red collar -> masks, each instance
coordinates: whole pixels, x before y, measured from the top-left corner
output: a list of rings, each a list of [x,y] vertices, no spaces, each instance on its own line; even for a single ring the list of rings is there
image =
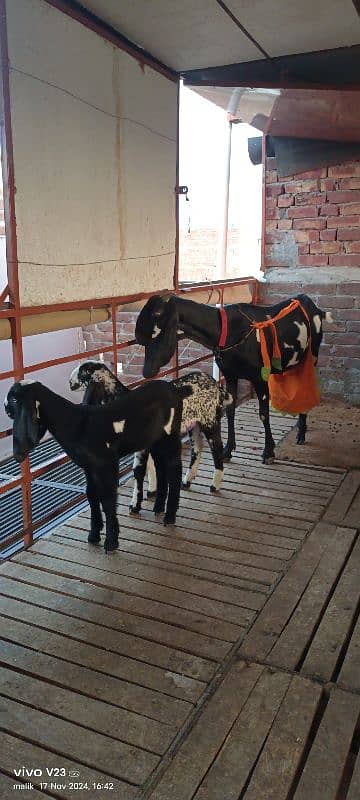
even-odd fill
[[[221,319],[221,331],[219,340],[218,345],[220,348],[225,346],[227,338],[228,332],[228,326],[227,315],[225,310],[222,306],[221,308],[220,306],[219,311]]]

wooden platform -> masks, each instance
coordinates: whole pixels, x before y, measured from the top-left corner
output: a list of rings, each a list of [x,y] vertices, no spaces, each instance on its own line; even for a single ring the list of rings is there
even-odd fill
[[[151,798],[155,800],[272,800],[356,800],[360,797],[359,724],[360,706],[359,539],[359,474],[283,463],[261,466],[262,434],[252,401],[237,412],[238,448],[218,497],[209,494],[212,464],[206,452],[193,490],[182,493],[177,528],[164,528],[147,508],[139,519],[128,517],[131,481],[119,491],[120,550],[111,556],[87,544],[88,514],[79,515],[3,565],[0,576],[0,619],[1,707],[0,790],[6,798],[26,793],[12,785],[33,781],[27,797]],[[294,421],[278,416],[272,425],[278,441]],[[42,771],[42,776],[13,775],[24,766]]]

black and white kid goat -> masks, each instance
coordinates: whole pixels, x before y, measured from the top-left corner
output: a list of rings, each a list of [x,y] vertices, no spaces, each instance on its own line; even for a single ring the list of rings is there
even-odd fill
[[[202,372],[192,372],[174,380],[171,384],[177,389],[190,386],[191,394],[184,398],[181,428],[182,433],[188,432],[191,444],[191,456],[190,465],[184,477],[182,487],[188,489],[196,476],[203,446],[203,433],[209,443],[214,463],[214,473],[210,491],[215,492],[219,490],[223,475],[223,451],[221,437],[221,418],[224,408],[232,402],[231,396],[218,385],[214,379]],[[70,377],[70,387],[74,390],[85,388],[83,403],[106,405],[129,391],[103,362],[88,360],[74,369]],[[135,480],[133,497],[130,507],[130,513],[140,513],[143,496],[143,485],[147,462],[151,461],[151,454],[148,460],[148,451],[135,452],[134,465],[134,476]],[[156,490],[156,478],[149,478],[149,465],[148,467],[149,485]]]
[[[178,338],[188,338],[201,344],[213,351],[216,361],[225,377],[227,389],[233,398],[233,403],[227,408],[228,428],[228,439],[224,451],[224,458],[229,459],[236,447],[234,421],[238,379],[248,379],[252,384],[258,397],[259,414],[265,428],[265,447],[263,453],[263,463],[272,463],[274,459],[274,442],[271,431],[269,416],[269,394],[268,383],[262,379],[261,370],[263,365],[259,338],[253,324],[273,317],[291,303],[290,299],[272,306],[260,306],[242,303],[226,305],[223,310],[176,296],[164,297],[157,295],[149,299],[139,315],[134,333],[138,344],[145,346],[145,356],[143,374],[146,378],[154,377],[173,356]],[[275,324],[281,355],[281,372],[285,371],[302,362],[309,345],[311,334],[311,348],[313,356],[317,359],[322,337],[322,320],[332,321],[331,314],[318,308],[309,296],[303,294],[296,297],[306,312],[309,324],[300,306]],[[299,414],[297,444],[304,444],[306,429],[306,414]],[[272,347],[271,332],[267,329],[266,338],[270,352]]]
[[[180,427],[182,412],[182,400],[192,391],[188,386],[176,388],[165,381],[151,381],[105,407],[75,404],[58,395],[39,382],[18,382],[11,387],[5,400],[5,411],[13,421],[13,452],[15,460],[20,463],[39,442],[48,429],[74,463],[83,468],[86,476],[87,486],[86,490],[91,512],[91,527],[88,539],[89,543],[98,543],[103,525],[101,506],[105,515],[106,525],[105,552],[117,549],[119,528],[116,512],[116,505],[119,471],[119,458],[142,449],[149,449],[155,462],[157,478],[157,490],[154,512],[161,513],[166,508],[164,524],[174,524],[178,507],[181,484],[181,450]]]

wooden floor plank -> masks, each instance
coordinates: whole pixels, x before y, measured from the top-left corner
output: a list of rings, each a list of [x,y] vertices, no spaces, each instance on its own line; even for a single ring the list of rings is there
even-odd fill
[[[150,719],[167,727],[175,735],[178,726],[182,724],[186,716],[187,707],[181,704],[175,718],[172,718],[166,703],[161,695],[150,695],[146,691],[145,696],[147,702],[143,703],[144,693],[140,688],[119,679],[77,664],[66,662],[60,658],[35,651],[25,646],[5,640],[0,640],[0,664],[15,670],[20,670],[30,676],[35,674],[39,678],[58,686],[76,692],[84,698],[90,697],[120,708],[146,720]],[[171,702],[171,710],[175,708]]]
[[[36,588],[41,587],[50,590],[52,597],[51,606],[64,610],[74,608],[75,615],[101,620],[106,616],[110,625],[132,634],[148,639],[205,659],[221,661],[229,650],[229,643],[162,622],[147,616],[140,616],[124,611],[121,604],[122,595],[110,589],[105,590],[85,581],[74,580],[60,575],[18,564],[13,561],[7,561],[2,568],[2,574],[12,579],[15,585],[19,584],[19,592],[25,594],[29,585]],[[145,604],[143,612],[151,613],[152,607]]]
[[[140,676],[138,670],[124,669],[119,661],[118,656],[107,654],[103,651],[89,645],[78,645],[65,637],[49,633],[20,622],[3,618],[0,622],[0,635],[6,637],[8,641],[30,649],[36,646],[37,652],[56,657],[60,653],[63,672],[67,671],[69,663],[81,667],[85,667],[97,674],[92,677],[101,683],[103,674],[119,680],[118,689],[123,692],[121,699],[121,705],[125,708],[150,717],[161,722],[168,722],[175,725],[183,722],[192,708],[191,701],[173,696],[140,684],[140,680],[144,681],[144,676]],[[175,684],[170,672],[166,684],[174,690]],[[1,651],[7,649],[1,641]],[[137,682],[131,682],[131,677],[136,678]],[[130,675],[130,681],[122,676]]]
[[[128,711],[119,707],[77,693],[22,673],[1,666],[1,694],[13,699],[51,714],[55,714],[62,718],[95,731],[159,755],[163,754],[171,742],[174,735],[174,728],[151,719]]]
[[[297,789],[294,796],[294,800],[337,800],[340,783],[360,710],[360,698],[335,689],[331,695],[314,742],[308,757]]]
[[[218,689],[202,712],[201,718],[197,721],[173,759],[163,777],[150,795],[152,800],[191,800],[240,712],[246,702],[249,695],[263,671],[263,667],[256,665],[247,666],[241,662],[233,666]]]
[[[360,470],[355,472],[355,470],[348,473],[339,487],[329,505],[324,515],[323,519],[333,524],[341,525],[347,513],[353,499],[360,486]]]
[[[25,601],[14,597],[2,596],[0,600],[1,615],[29,623],[35,622],[36,626],[69,636],[79,641],[83,641],[141,662],[175,672],[204,683],[210,680],[214,673],[216,667],[213,663],[190,657],[173,650],[137,637],[131,636],[114,627],[109,627],[109,619],[107,614],[102,613],[104,625],[99,614],[96,621],[83,613],[82,619],[67,616],[62,603],[61,613],[51,608],[52,593],[41,590],[34,592],[29,588]],[[1,581],[1,592],[12,591],[14,581]],[[43,608],[32,604],[42,598]],[[46,595],[39,599],[39,592]],[[196,692],[198,687],[194,684]]]
[[[347,649],[342,667],[338,677],[338,683],[351,691],[360,692],[360,617],[359,615],[355,626]]]
[[[122,587],[144,596],[144,592],[154,593],[170,603],[192,610],[198,610],[202,613],[232,622],[247,621],[252,618],[252,613],[247,610],[252,607],[254,611],[261,606],[262,602],[257,593],[248,592],[234,588],[220,585],[207,581],[182,575],[142,563],[141,560],[126,560],[121,552],[115,552],[109,557],[102,549],[88,546],[86,550],[77,549],[51,541],[43,541],[34,544],[31,552],[47,555],[61,559],[65,558],[80,564],[116,574]],[[158,586],[162,589],[152,588]]]
[[[324,551],[316,568],[294,612],[281,633],[267,657],[267,661],[275,666],[290,670],[295,670],[312,637],[314,631],[321,618],[322,613],[339,575],[349,554],[356,532],[349,529],[337,528],[327,547]]]
[[[346,800],[359,800],[360,794],[360,754],[358,753],[355,764],[353,773],[348,792]]]
[[[59,768],[60,759],[58,754],[3,732],[1,738],[0,767],[4,772],[13,773],[15,769],[21,769],[23,765],[36,765],[36,769],[41,770],[42,777],[32,777],[32,783],[38,787],[40,782],[46,780],[47,770]],[[76,780],[87,781],[91,790],[93,781],[103,783],[109,779],[103,772],[82,765],[70,758],[61,756],[61,768],[65,769],[67,774],[75,770],[80,772],[80,777]],[[110,780],[113,785],[113,795],[124,800],[134,800],[138,794],[137,788],[115,778],[111,778]],[[61,790],[61,797],[70,800],[74,798],[74,791],[69,788],[69,778],[55,778],[56,783],[65,784],[65,789]],[[76,800],[88,800],[91,791],[84,789],[80,789],[76,791]]]
[[[247,800],[287,800],[289,792],[306,746],[308,736],[318,707],[321,695],[321,689],[309,681],[293,676],[290,685],[253,773],[245,796]],[[311,792],[307,796],[306,800],[316,800]]]
[[[357,493],[356,493],[345,517],[343,523],[344,526],[349,527],[353,527],[359,530],[360,528],[360,490],[358,489]]]
[[[259,660],[268,658],[269,654],[277,641],[291,616],[318,565],[322,555],[335,533],[335,527],[320,521],[316,526],[306,541],[302,549],[282,580],[253,625],[250,631],[244,639],[239,651],[240,655],[246,658]]]
[[[0,635],[12,641],[17,641],[31,647],[35,640],[37,649],[50,654],[60,653],[64,660],[82,664],[100,672],[104,672],[131,683],[136,677],[136,684],[147,689],[162,693],[169,698],[178,698],[187,704],[197,702],[205,687],[205,683],[182,675],[172,670],[164,670],[146,663],[123,656],[116,651],[116,632],[104,631],[105,635],[101,638],[100,627],[81,621],[71,620],[71,629],[67,617],[53,612],[39,609],[35,618],[31,605],[27,618],[35,621],[36,627],[26,620],[24,607],[18,603],[25,615],[20,619],[0,616]],[[53,631],[38,627],[37,615],[39,618],[39,625],[45,624],[46,613],[56,627]],[[84,638],[79,640],[70,638],[73,630],[81,635],[81,630]],[[110,642],[113,636],[112,650],[106,649],[105,644]],[[10,601],[6,604],[13,607],[18,601]],[[84,640],[89,630],[88,641]]]
[[[195,800],[237,800],[243,790],[260,753],[291,680],[291,676],[284,673],[276,672],[265,669],[251,693],[247,701],[226,738],[218,754],[195,795]]]
[[[35,789],[25,789],[23,784],[30,783],[30,778],[27,783],[24,777],[22,780],[15,776],[12,769],[13,777],[10,777],[0,772],[0,797],[4,798],[4,800],[10,800],[11,797],[14,800],[18,800],[19,793],[23,792],[24,795],[32,800],[45,800],[45,797],[49,795]],[[24,788],[19,790],[15,788],[17,786],[23,786]]]
[[[327,683],[332,680],[338,659],[359,604],[360,596],[359,576],[360,572],[360,538],[356,544],[322,619],[311,644],[308,653],[302,666],[301,673]]]
[[[34,567],[40,570],[45,570],[80,580],[84,580],[99,587],[103,587],[107,591],[114,590],[118,593],[122,608],[132,613],[143,613],[168,623],[178,625],[184,628],[229,642],[236,641],[241,635],[244,627],[220,620],[173,605],[167,604],[164,594],[157,589],[152,592],[146,583],[141,586],[142,596],[126,592],[128,585],[115,574],[66,561],[40,555],[32,550],[23,552],[13,558],[14,562]]]
[[[37,745],[55,751],[60,755],[70,758],[75,754],[77,760],[88,767],[96,769],[110,776],[135,784],[141,784],[158,763],[160,757],[153,754],[69,722],[25,705],[1,695],[0,699],[1,717],[1,728],[12,736],[24,736]]]
[[[169,571],[200,578],[206,581],[219,582],[249,592],[249,599],[253,598],[252,591],[266,593],[266,587],[257,582],[253,591],[242,576],[242,564],[231,563],[230,558],[220,561],[215,558],[205,556],[202,554],[194,560],[194,555],[176,550],[167,545],[167,540],[163,541],[162,546],[139,541],[132,537],[126,538],[122,532],[119,537],[119,551],[124,554],[125,559],[135,557],[135,563],[140,563]],[[52,540],[58,544],[76,547],[88,550],[87,538],[83,531],[77,528],[77,534],[62,531],[52,535]],[[286,560],[290,559],[293,553],[286,550]]]

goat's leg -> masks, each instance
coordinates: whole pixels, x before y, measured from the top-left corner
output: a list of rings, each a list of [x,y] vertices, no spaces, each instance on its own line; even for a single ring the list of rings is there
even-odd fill
[[[168,489],[168,477],[165,462],[162,451],[158,452],[157,448],[151,450],[154,461],[156,471],[157,485],[156,499],[153,508],[153,510],[156,515],[160,514],[164,512]]]
[[[119,473],[118,462],[111,467],[107,465],[106,470],[97,476],[97,483],[99,490],[99,495],[102,507],[105,515],[106,523],[106,535],[104,543],[105,552],[110,552],[118,548],[119,523],[117,517],[116,508],[118,484],[118,475]]]
[[[236,449],[235,430],[235,426],[234,422],[237,397],[238,378],[225,379],[226,380],[226,386],[227,390],[232,396],[233,400],[232,404],[226,407],[226,413],[228,425],[228,439],[223,451],[223,457],[225,461],[229,461],[232,456],[232,452]]]
[[[219,491],[222,482],[224,470],[223,463],[223,447],[221,435],[221,420],[218,420],[210,431],[208,428],[204,432],[210,447],[214,464],[214,472],[211,486],[210,487],[210,492],[215,493]]]
[[[181,485],[182,468],[181,457],[181,442],[179,437],[174,437],[171,447],[168,451],[167,465],[168,485],[169,486],[165,517],[164,518],[164,525],[175,525],[176,521],[176,514],[179,506],[179,502]]]
[[[133,465],[134,482],[134,486],[132,500],[129,509],[129,514],[138,514],[141,509],[141,505],[143,498],[143,486],[146,470],[146,466],[148,458],[149,452],[148,450],[143,450],[135,453]]]
[[[148,483],[147,498],[150,499],[155,498],[157,488],[156,471],[153,459],[150,453],[149,454],[147,464],[147,475]]]
[[[262,457],[262,462],[265,464],[270,464],[274,462],[275,456],[274,447],[275,449],[275,443],[273,439],[270,425],[269,406],[269,391],[267,382],[264,381],[253,383],[253,384],[259,403],[259,416],[264,426],[265,434],[265,445]]]
[[[305,443],[305,436],[307,429],[307,415],[305,414],[299,414],[297,425],[297,433],[296,444],[297,444],[301,445]]]
[[[189,436],[191,448],[191,455],[189,468],[185,474],[182,484],[182,488],[189,489],[191,485],[191,483],[196,477],[201,456],[201,452],[203,447],[203,439],[200,427],[197,423],[193,430],[194,431],[189,431]]]
[[[88,542],[92,544],[96,544],[100,542],[101,537],[100,533],[103,527],[103,522],[99,498],[96,489],[90,470],[85,470],[86,480],[86,493],[90,508],[91,516],[90,531],[88,535]]]

